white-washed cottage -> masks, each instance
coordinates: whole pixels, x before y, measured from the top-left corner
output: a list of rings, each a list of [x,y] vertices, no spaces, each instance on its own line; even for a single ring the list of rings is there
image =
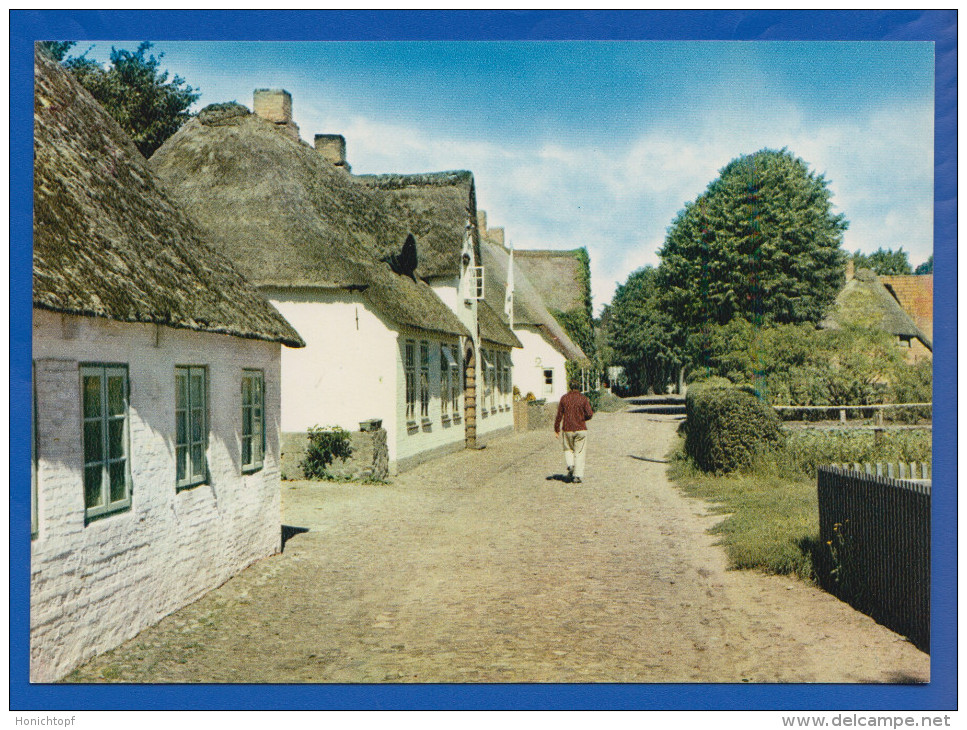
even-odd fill
[[[35,682],[55,681],[95,654],[108,650],[220,584],[257,559],[279,552],[281,536],[279,444],[281,346],[302,347],[300,337],[223,256],[211,249],[178,207],[160,190],[144,159],[121,129],[68,72],[38,50],[35,59],[33,318],[32,538],[31,542],[30,677]]]
[[[480,213],[483,231],[481,246],[483,264],[492,273],[485,283],[487,298],[496,309],[502,301],[504,306],[500,313],[502,321],[510,326],[523,346],[513,351],[513,384],[524,398],[530,393],[536,398],[557,401],[568,390],[566,362],[570,361],[582,367],[587,366],[588,359],[580,347],[575,344],[545,305],[543,299],[518,264],[515,252],[505,245],[503,228],[486,228],[486,217]]]
[[[357,178],[385,196],[390,211],[419,242],[419,260],[415,274],[430,285],[439,297],[460,319],[472,334],[472,341],[465,343],[464,358],[476,384],[476,409],[469,410],[466,425],[468,446],[480,445],[489,438],[513,431],[512,352],[522,344],[486,297],[487,268],[482,260],[474,178],[470,171],[448,171],[438,173],[366,175]]]
[[[386,432],[390,473],[402,470],[433,456],[466,447],[466,422],[476,414],[474,363],[465,359],[465,343],[474,339],[471,330],[419,275],[423,246],[387,205],[387,196],[353,177],[338,152],[339,137],[320,135],[318,149],[301,142],[291,116],[291,97],[281,89],[256,92],[256,114],[235,103],[207,107],[152,155],[151,164],[170,190],[223,252],[230,256],[307,341],[304,350],[283,353],[282,429],[296,454],[309,427],[335,425],[353,431],[364,421],[380,420]]]

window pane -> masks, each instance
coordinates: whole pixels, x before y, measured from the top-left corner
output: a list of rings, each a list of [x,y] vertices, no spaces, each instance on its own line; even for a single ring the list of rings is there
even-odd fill
[[[182,409],[188,407],[187,398],[188,391],[187,378],[187,374],[184,369],[176,370],[176,408]]]
[[[109,467],[110,483],[110,501],[115,502],[123,500],[127,495],[125,475],[126,460],[121,460],[116,462],[112,462]]]
[[[184,481],[187,477],[188,472],[187,467],[187,447],[183,446],[178,446],[176,449],[176,461],[177,467],[176,478],[179,482]]]
[[[96,375],[85,375],[83,378],[83,398],[84,406],[83,408],[85,417],[94,417],[102,415],[101,402],[101,377]]]
[[[204,452],[201,444],[193,444],[191,447],[191,472],[192,478],[204,477],[205,473],[204,464]]]
[[[204,382],[202,371],[196,371],[191,372],[191,377],[190,402],[193,407],[203,404]]]
[[[84,426],[84,458],[85,464],[102,461],[103,459],[103,444],[102,423],[99,419],[95,421],[85,421]]]
[[[125,403],[125,378],[121,375],[108,377],[108,415],[123,415]]]
[[[191,438],[192,442],[197,442],[201,441],[203,433],[203,413],[201,409],[196,408],[191,410]]]
[[[253,428],[252,417],[253,419],[253,409],[250,407],[244,407],[242,411],[242,431],[243,437],[251,436]]]
[[[124,456],[124,419],[115,418],[108,421],[108,458],[113,459],[118,459]]]
[[[249,465],[252,463],[252,439],[249,437],[243,437],[242,442],[242,465]]]
[[[263,401],[262,396],[264,388],[263,378],[261,374],[259,374],[253,377],[252,394],[252,404],[261,407]]]
[[[100,506],[102,503],[101,490],[102,468],[101,463],[97,465],[86,467],[84,471],[85,505],[86,508]]]
[[[184,410],[176,411],[176,445],[187,445],[187,441],[188,425],[187,427],[188,413]]]
[[[248,406],[252,404],[252,378],[249,376],[244,376],[242,380],[242,402],[243,406]]]

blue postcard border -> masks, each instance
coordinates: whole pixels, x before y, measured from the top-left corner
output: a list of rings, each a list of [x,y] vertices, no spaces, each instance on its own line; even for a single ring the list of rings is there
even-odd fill
[[[957,419],[957,161],[956,10],[850,11],[77,11],[14,11],[10,12],[10,670],[10,710],[345,710],[349,709],[794,710],[956,710],[957,662]],[[531,685],[173,685],[32,685],[27,681],[29,652],[29,446],[31,357],[32,45],[35,40],[63,39],[298,40],[869,40],[934,41],[936,47],[935,172],[934,464],[932,568],[931,682],[926,685]]]

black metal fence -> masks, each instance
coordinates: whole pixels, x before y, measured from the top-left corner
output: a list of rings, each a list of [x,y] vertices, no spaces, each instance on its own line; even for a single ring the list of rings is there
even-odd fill
[[[929,483],[904,481],[833,467],[820,467],[818,471],[818,494],[821,544],[816,567],[817,575],[824,588],[891,629],[905,635],[922,650],[929,651],[930,541],[930,515],[931,487]]]

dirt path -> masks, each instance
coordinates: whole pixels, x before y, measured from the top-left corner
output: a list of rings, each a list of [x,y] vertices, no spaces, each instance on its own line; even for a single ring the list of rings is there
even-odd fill
[[[792,579],[726,570],[724,552],[705,531],[718,519],[708,516],[704,503],[681,496],[664,476],[664,456],[676,435],[674,418],[627,413],[601,415],[592,421],[586,483],[572,486],[548,477],[563,471],[559,447],[550,433],[532,432],[495,440],[486,450],[450,455],[397,477],[386,487],[284,482],[284,523],[309,530],[291,537],[283,554],[259,562],[209,595],[79,670],[71,679],[83,681],[182,682],[927,682],[930,658],[898,636],[825,593]]]

